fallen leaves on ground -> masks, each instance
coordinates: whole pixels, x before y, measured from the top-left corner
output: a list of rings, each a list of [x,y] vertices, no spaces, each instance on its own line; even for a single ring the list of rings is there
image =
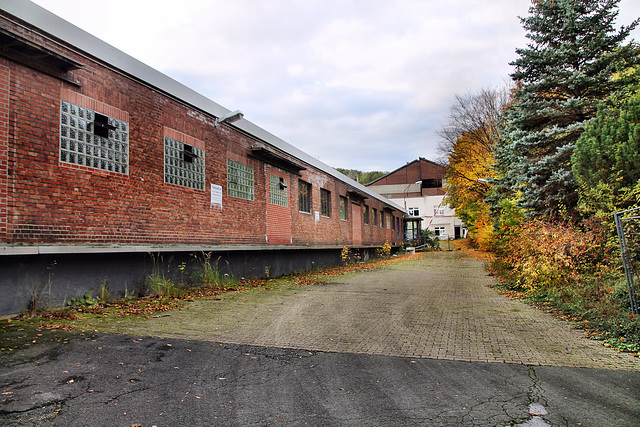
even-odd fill
[[[270,286],[271,281],[279,281],[279,277],[272,279],[244,279],[235,286],[222,288],[214,287],[203,287],[185,288],[181,295],[169,298],[157,298],[151,297],[115,300],[111,302],[100,303],[90,306],[66,307],[43,312],[25,312],[15,318],[16,320],[31,318],[37,318],[54,320],[79,320],[81,315],[101,315],[130,316],[150,314],[167,311],[179,307],[182,300],[193,300],[197,298],[216,297],[226,292],[239,291]],[[421,254],[407,254],[388,259],[376,260],[360,263],[351,263],[318,271],[291,276],[293,285],[306,286],[315,285],[327,282],[327,276],[338,276],[354,272],[370,270],[395,262],[421,258]],[[40,327],[48,329],[72,330],[74,326],[64,323],[43,322]]]

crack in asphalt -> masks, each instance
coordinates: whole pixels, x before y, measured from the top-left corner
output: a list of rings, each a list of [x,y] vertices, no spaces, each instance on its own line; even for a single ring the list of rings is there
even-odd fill
[[[548,405],[547,401],[544,397],[544,389],[540,386],[540,381],[536,373],[535,367],[529,366],[527,370],[527,375],[529,379],[529,385],[526,391],[522,391],[518,393],[509,395],[509,398],[505,399],[505,395],[501,394],[491,396],[478,404],[471,406],[467,412],[462,418],[462,424],[475,427],[484,426],[510,426],[521,425],[531,419],[529,409],[532,404],[539,404],[545,407]],[[502,387],[506,389],[515,387],[518,388],[517,384],[513,384],[506,379],[505,380]]]
[[[15,410],[4,410],[0,409],[0,414],[3,415],[21,414],[44,408],[53,405],[64,402],[65,399],[57,399],[49,401],[42,404],[35,405],[31,407],[25,409]]]

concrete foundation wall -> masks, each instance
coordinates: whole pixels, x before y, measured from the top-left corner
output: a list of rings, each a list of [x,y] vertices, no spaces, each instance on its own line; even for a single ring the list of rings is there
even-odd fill
[[[103,281],[107,281],[113,297],[136,293],[144,279],[156,269],[160,269],[177,284],[189,282],[191,270],[196,267],[208,256],[211,264],[218,267],[221,275],[227,274],[236,279],[249,278],[273,277],[341,264],[341,247],[324,248],[268,249],[226,250],[220,251],[130,252],[124,253],[21,255],[0,257],[0,296],[0,316],[14,314],[29,307],[32,300],[36,300],[41,307],[60,306],[75,297],[80,297],[87,292],[96,292]],[[359,248],[363,260],[375,255],[375,248]],[[183,263],[184,269],[179,268]]]

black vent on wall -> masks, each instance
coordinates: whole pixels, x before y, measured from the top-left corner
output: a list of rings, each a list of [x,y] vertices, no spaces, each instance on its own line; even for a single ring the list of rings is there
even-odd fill
[[[99,113],[95,113],[94,126],[94,134],[101,137],[108,138],[109,136],[109,130],[115,129],[115,126],[108,124],[108,117]]]
[[[196,153],[194,153],[193,148],[193,146],[186,144],[184,144],[183,157],[184,162],[189,163],[193,163],[194,159],[198,157]]]

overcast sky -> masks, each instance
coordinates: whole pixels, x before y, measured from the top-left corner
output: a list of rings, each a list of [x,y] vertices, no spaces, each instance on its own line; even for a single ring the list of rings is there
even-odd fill
[[[456,96],[503,84],[512,70],[508,63],[516,58],[515,49],[526,45],[525,33],[517,16],[527,16],[530,0],[180,0],[83,0],[79,2],[64,0],[35,0],[36,3],[150,66],[166,74],[229,109],[243,111],[245,118],[331,166],[369,171],[378,170],[391,171],[419,157],[437,160],[437,135]],[[627,25],[640,15],[640,0],[621,0],[619,25]],[[635,30],[634,38],[640,41],[640,30]]]

